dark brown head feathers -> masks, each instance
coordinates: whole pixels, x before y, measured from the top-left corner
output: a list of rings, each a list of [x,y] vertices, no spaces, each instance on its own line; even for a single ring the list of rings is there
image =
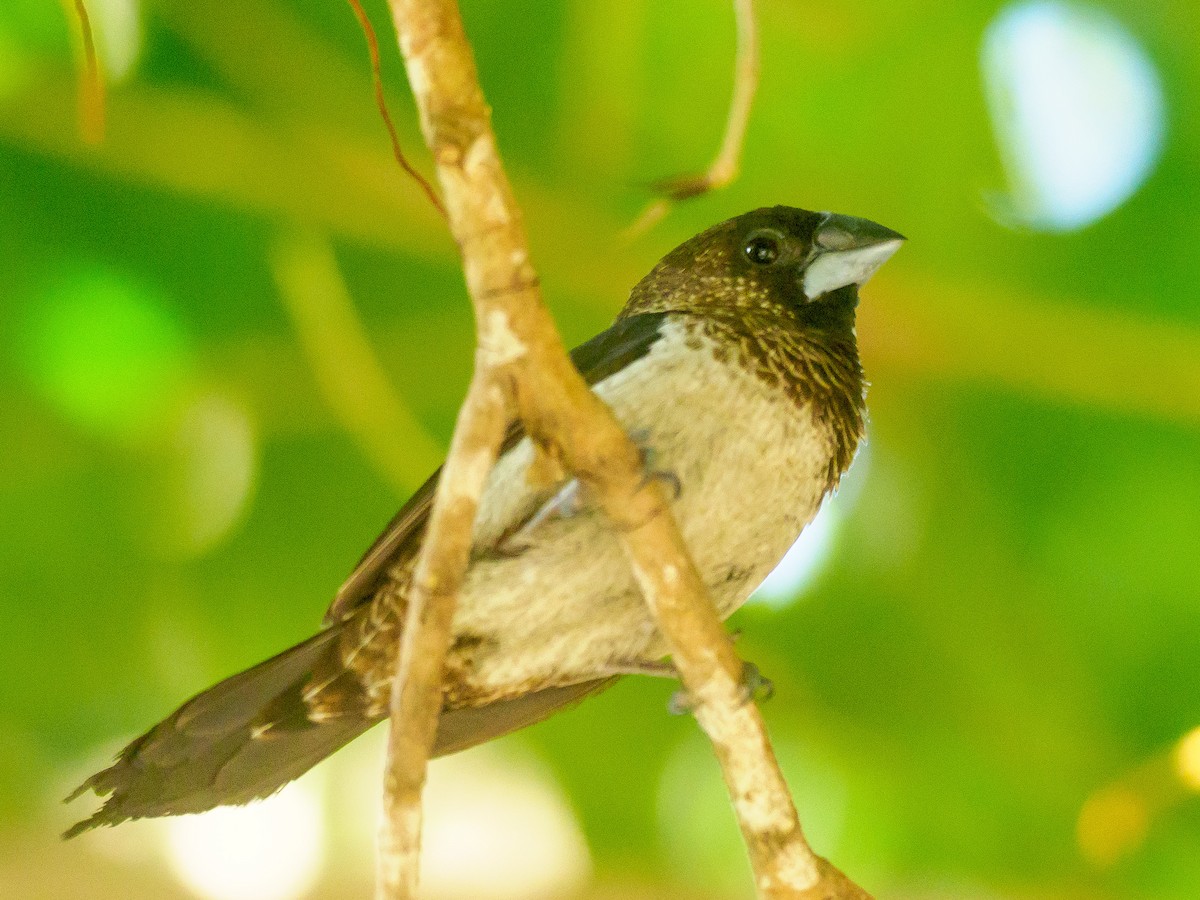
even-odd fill
[[[658,311],[695,318],[697,328],[716,340],[720,352],[750,368],[762,379],[787,391],[796,401],[810,406],[813,415],[835,435],[828,483],[833,486],[850,463],[864,431],[865,384],[855,338],[855,315],[859,287],[903,240],[891,230],[865,220],[780,206],[755,210],[714,226],[671,251],[633,290],[622,316]]]

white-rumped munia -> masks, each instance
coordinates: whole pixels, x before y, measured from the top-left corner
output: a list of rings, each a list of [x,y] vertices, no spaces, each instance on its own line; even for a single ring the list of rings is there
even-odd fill
[[[788,550],[850,465],[864,432],[864,382],[854,334],[858,288],[901,246],[901,235],[864,219],[776,206],[759,209],[716,225],[670,252],[634,289],[614,325],[571,353],[577,368],[678,488],[671,506],[696,564],[723,618],[741,604]],[[447,664],[436,754],[453,752],[525,726],[664,656],[665,648],[610,526],[573,483],[545,486],[527,476],[535,449],[515,424],[484,491]],[[267,796],[386,716],[411,574],[424,534],[437,473],[406,504],[349,576],[316,636],[194,697],[122,751],[115,763],[80,786],[108,797],[102,808],[67,834],[132,818],[190,813]]]

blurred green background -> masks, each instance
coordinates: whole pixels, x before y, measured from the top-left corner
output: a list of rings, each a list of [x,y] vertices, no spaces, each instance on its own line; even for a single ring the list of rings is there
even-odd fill
[[[765,712],[814,846],[883,898],[1198,898],[1200,890],[1200,363],[1200,120],[1200,6],[1180,0],[1088,3],[759,0],[763,75],[738,182],[678,208],[646,235],[623,239],[658,178],[702,169],[717,149],[730,93],[735,21],[726,0],[465,0],[463,10],[552,309],[571,345],[605,327],[638,277],[682,238],[754,206],[782,203],[868,216],[911,239],[866,290],[858,332],[871,385],[869,447],[770,590],[736,616],[741,650],[777,682]],[[61,845],[55,834],[90,808],[57,804],[72,784],[193,692],[308,635],[359,554],[441,455],[470,371],[472,328],[453,245],[425,200],[395,166],[372,102],[364,40],[343,0],[88,0],[109,82],[105,141],[91,147],[80,138],[76,39],[64,6],[45,0],[4,0],[0,12],[0,889],[2,897],[356,897],[369,892],[380,730],[275,799],[240,815],[133,824]],[[751,884],[718,774],[692,721],[664,711],[674,685],[631,679],[572,713],[434,767],[425,877],[433,897],[747,897]],[[383,43],[385,79],[404,147],[429,172],[382,0],[369,1]]]

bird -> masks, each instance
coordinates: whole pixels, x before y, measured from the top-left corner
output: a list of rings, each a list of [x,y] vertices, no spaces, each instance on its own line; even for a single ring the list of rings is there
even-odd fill
[[[570,353],[577,369],[643,449],[646,466],[669,477],[672,512],[714,604],[723,619],[741,605],[790,548],[848,469],[865,434],[866,386],[854,329],[860,287],[902,246],[903,235],[864,218],[776,206],[756,209],[714,225],[671,251],[635,286],[612,326]],[[557,484],[535,476],[536,448],[518,423],[512,424],[482,496],[443,677],[443,704],[433,755],[455,752],[537,722],[632,673],[669,669],[666,646],[637,587],[616,536],[577,482],[565,475]],[[67,800],[91,791],[105,800],[97,812],[66,831],[65,837],[131,819],[193,813],[267,797],[387,716],[407,597],[439,476],[436,471],[398,512],[337,592],[320,631],[307,640],[202,692],[122,750],[112,765],[88,778]]]

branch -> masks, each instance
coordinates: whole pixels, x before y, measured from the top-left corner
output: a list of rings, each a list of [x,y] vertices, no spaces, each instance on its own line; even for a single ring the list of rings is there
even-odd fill
[[[369,17],[358,0],[347,0],[367,41],[375,100],[377,109],[389,135],[394,158],[401,167],[420,187],[430,202],[441,215],[445,217],[445,209],[433,188],[427,180],[408,160],[403,152],[395,126],[387,107],[382,80],[381,65],[377,36]]]
[[[78,25],[81,42],[82,60],[79,73],[79,88],[78,113],[80,133],[86,143],[96,146],[103,141],[105,128],[105,86],[98,59],[91,21],[84,0],[63,0],[69,15],[73,17]]]
[[[452,639],[452,625],[458,594],[469,557],[475,514],[487,475],[497,455],[510,414],[506,393],[488,377],[475,377],[467,393],[439,485],[424,543],[408,596],[408,608],[392,695],[383,805],[378,847],[376,897],[380,900],[413,900],[417,895],[421,822],[421,795],[442,705],[443,664]]]
[[[696,197],[731,184],[737,177],[747,129],[759,78],[759,40],[753,0],[733,0],[737,33],[733,91],[724,134],[719,151],[706,171],[697,175],[676,176],[659,181],[654,187],[662,196],[651,202],[626,232],[631,236],[641,234],[659,222],[669,211],[672,203]]]
[[[389,0],[426,140],[433,154],[452,232],[458,243],[477,322],[476,371],[462,409],[409,596],[391,708],[391,720],[376,896],[382,900],[415,897],[421,816],[420,793],[442,703],[442,677],[457,597],[469,556],[476,509],[510,414],[516,412],[540,450],[582,480],[618,531],[638,581],[661,628],[701,725],[714,743],[750,853],[761,897],[866,897],[811,851],[804,838],[756,706],[746,702],[741,686],[742,667],[689,558],[659,481],[643,477],[639,454],[606,406],[589,390],[569,360],[541,298],[518,209],[497,151],[489,114],[455,0]]]

